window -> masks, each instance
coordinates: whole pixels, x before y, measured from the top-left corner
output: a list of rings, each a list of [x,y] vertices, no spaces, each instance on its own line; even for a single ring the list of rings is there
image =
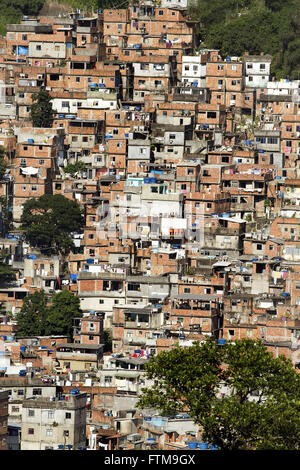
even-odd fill
[[[54,411],[48,411],[48,419],[54,419]]]
[[[258,250],[262,250],[262,244],[257,244],[256,249]]]
[[[50,437],[51,436],[53,435],[53,430],[51,429],[46,429],[46,436]]]
[[[71,415],[72,416],[70,412],[66,412],[65,414],[65,418],[67,419],[71,419]]]
[[[37,51],[41,51],[41,45],[36,45],[36,49]]]
[[[218,70],[224,70],[224,65],[218,65]]]
[[[228,332],[230,336],[234,336],[234,330],[228,330]]]
[[[163,14],[163,10],[159,10],[159,16],[162,16]]]
[[[37,191],[37,186],[32,186],[31,190],[32,188],[32,191]]]
[[[99,299],[99,304],[104,304],[104,300],[103,299]]]
[[[260,70],[265,70],[266,67],[265,64],[260,64]]]
[[[69,437],[69,430],[64,430],[63,434],[65,437]]]
[[[28,428],[28,434],[30,435],[34,435],[34,428]]]
[[[184,288],[184,293],[190,293],[190,288]]]
[[[231,83],[231,85],[235,86],[237,82],[235,81],[237,80],[232,80]]]
[[[29,417],[33,417],[35,414],[35,410],[31,409],[28,410],[28,415]]]
[[[237,65],[231,65],[231,70],[237,70]]]
[[[80,81],[80,77],[76,77],[76,82],[79,83]]]

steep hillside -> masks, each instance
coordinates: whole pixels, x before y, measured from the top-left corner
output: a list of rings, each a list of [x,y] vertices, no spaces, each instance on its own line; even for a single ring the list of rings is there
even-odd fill
[[[287,77],[298,80],[300,72],[300,0],[196,0],[190,9],[190,14],[199,24],[199,32],[202,47],[216,48],[221,50],[223,55],[241,55],[245,50],[252,54],[257,54],[261,52],[272,54],[273,58],[272,71],[279,78]]]

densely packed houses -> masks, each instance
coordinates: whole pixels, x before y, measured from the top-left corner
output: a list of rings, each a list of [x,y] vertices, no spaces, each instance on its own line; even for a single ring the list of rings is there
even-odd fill
[[[245,52],[242,57],[222,57],[219,51],[202,48],[197,35],[197,24],[189,18],[186,0],[131,0],[128,9],[105,9],[87,17],[77,13],[56,17],[24,18],[20,24],[9,25],[0,49],[0,142],[7,152],[8,166],[0,187],[0,193],[12,214],[14,230],[2,234],[0,244],[17,276],[16,283],[1,287],[0,360],[1,403],[9,403],[6,431],[1,434],[0,449],[88,448],[93,449],[187,449],[199,436],[199,430],[186,415],[166,418],[137,412],[135,404],[142,387],[149,385],[143,369],[150,357],[179,343],[183,348],[212,336],[217,341],[259,337],[276,356],[283,354],[299,367],[300,251],[300,81],[273,80],[270,69],[272,57],[263,53],[254,57]],[[67,258],[67,271],[60,257],[46,257],[23,242],[19,226],[24,203],[29,199],[46,194],[60,194],[79,203],[86,213],[84,234],[73,234],[75,248]],[[69,290],[79,297],[83,316],[74,326],[73,344],[63,336],[16,339],[17,325],[13,318],[27,295],[42,289],[50,296],[59,290]],[[32,95],[42,89],[49,92],[55,114],[51,128],[33,128],[30,113]],[[112,352],[103,354],[103,331],[111,331]],[[65,171],[67,165],[82,162],[82,169],[73,175]]]

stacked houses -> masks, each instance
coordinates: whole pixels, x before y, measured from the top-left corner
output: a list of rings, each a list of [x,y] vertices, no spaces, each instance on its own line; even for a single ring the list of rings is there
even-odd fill
[[[8,427],[1,435],[0,449],[88,448],[93,449],[187,449],[191,440],[198,439],[200,430],[187,415],[165,418],[137,410],[135,405],[143,387],[151,384],[145,376],[144,365],[154,356],[179,344],[184,347],[211,337],[218,341],[246,338],[260,339],[274,355],[284,354],[299,369],[300,292],[300,80],[275,80],[271,75],[271,55],[222,57],[220,51],[202,48],[197,35],[197,25],[188,15],[188,0],[131,0],[128,8],[103,10],[86,16],[76,13],[54,17],[24,18],[20,24],[7,25],[7,34],[0,46],[0,144],[6,149],[8,168],[0,184],[2,223],[1,249],[17,276],[16,282],[0,286],[1,317],[0,330],[0,402],[7,400],[9,413],[2,413]],[[75,248],[66,259],[47,257],[24,242],[19,223],[25,201],[46,194],[60,194],[79,203],[85,214],[85,232],[72,234]],[[75,320],[72,344],[64,337],[36,337],[16,339],[17,326],[14,318],[26,296],[42,289],[50,296],[63,289],[69,290],[79,298],[84,317]],[[30,113],[32,95],[42,89],[49,92],[55,114],[51,128],[33,128]],[[7,234],[4,222],[5,209],[11,213],[13,229]],[[104,352],[104,335],[109,330],[112,340],[111,352]],[[65,171],[68,165],[81,162],[84,169],[72,174]]]

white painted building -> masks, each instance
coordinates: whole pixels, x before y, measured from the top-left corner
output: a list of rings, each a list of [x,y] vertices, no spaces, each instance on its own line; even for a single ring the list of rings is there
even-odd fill
[[[194,56],[182,56],[182,83],[188,85],[196,87],[200,87],[202,88],[206,86],[206,63],[202,63],[201,55]]]
[[[255,56],[244,55],[244,63],[245,85],[246,87],[261,88],[266,88],[270,78],[270,70],[272,58],[270,55],[263,55]]]

